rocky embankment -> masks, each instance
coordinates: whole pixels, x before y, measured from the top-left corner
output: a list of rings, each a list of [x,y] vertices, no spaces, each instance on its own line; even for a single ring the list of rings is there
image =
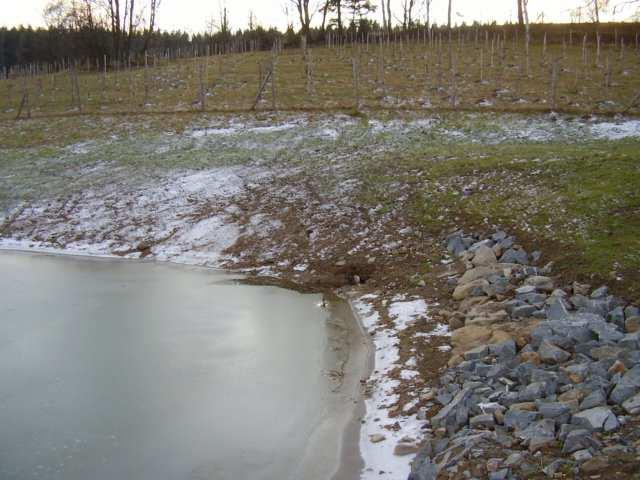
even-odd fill
[[[455,308],[438,312],[452,327],[452,356],[447,369],[439,377],[439,384],[422,396],[430,413],[424,423],[424,442],[412,465],[410,480],[425,480],[437,478],[488,478],[493,480],[538,477],[600,478],[604,472],[608,478],[627,478],[640,470],[640,367],[640,309],[610,294],[606,286],[593,289],[588,285],[575,283],[569,287],[559,288],[552,277],[552,265],[536,266],[541,260],[540,252],[529,254],[503,231],[483,239],[457,232],[447,238],[447,249],[456,258],[448,277]]]

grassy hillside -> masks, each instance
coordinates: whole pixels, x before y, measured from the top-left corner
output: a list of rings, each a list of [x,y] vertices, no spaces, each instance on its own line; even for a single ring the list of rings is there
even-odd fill
[[[640,54],[637,45],[602,41],[598,58],[595,35],[589,35],[585,50],[578,35],[566,36],[565,44],[555,43],[546,47],[542,39],[535,37],[527,62],[523,40],[493,34],[484,36],[480,34],[478,38],[452,39],[451,47],[445,38],[432,41],[397,42],[383,45],[366,44],[336,48],[314,48],[306,62],[301,50],[286,50],[275,57],[269,52],[234,54],[169,61],[149,57],[148,67],[79,73],[76,89],[72,87],[72,74],[68,72],[0,81],[0,115],[7,120],[16,117],[25,90],[29,92],[29,101],[32,116],[70,114],[81,111],[85,113],[186,112],[201,109],[201,86],[204,86],[205,111],[228,111],[249,110],[254,104],[261,81],[275,60],[275,89],[268,81],[258,109],[271,109],[274,104],[272,94],[275,90],[275,107],[282,110],[312,110],[353,109],[358,106],[363,109],[456,109],[531,112],[551,110],[555,101],[555,110],[576,113],[640,113]],[[78,92],[79,100],[73,98]]]

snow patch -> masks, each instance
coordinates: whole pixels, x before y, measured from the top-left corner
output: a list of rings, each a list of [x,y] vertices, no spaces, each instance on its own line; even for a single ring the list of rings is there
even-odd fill
[[[427,305],[424,299],[417,299],[409,301],[396,301],[391,304],[389,308],[389,316],[393,319],[397,329],[399,330],[403,330],[416,320],[422,318],[427,318]]]
[[[360,450],[365,466],[361,475],[361,480],[385,479],[399,479],[406,478],[410,471],[411,456],[397,456],[392,453],[396,444],[405,436],[420,438],[420,424],[415,415],[390,418],[388,408],[397,403],[399,397],[393,392],[400,382],[390,378],[391,372],[396,368],[399,361],[397,330],[388,328],[380,329],[378,324],[379,315],[368,301],[374,299],[375,295],[366,295],[353,302],[354,308],[371,337],[375,349],[374,360],[375,364],[374,371],[369,380],[372,390],[371,395],[365,399],[366,412],[360,430]],[[412,309],[403,304],[397,307],[399,313],[419,310],[417,305]],[[374,435],[382,435],[385,439],[375,444],[369,439]],[[408,377],[413,375],[412,371],[405,369],[403,374]],[[401,427],[395,430],[387,428],[396,423]]]
[[[630,120],[626,121],[614,123],[612,122],[604,122],[593,124],[591,127],[591,132],[596,138],[610,140],[619,140],[627,138],[640,137],[640,120]]]

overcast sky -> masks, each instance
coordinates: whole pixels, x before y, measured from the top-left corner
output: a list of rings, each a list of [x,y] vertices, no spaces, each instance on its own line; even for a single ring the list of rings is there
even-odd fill
[[[169,30],[178,29],[191,32],[204,31],[208,18],[219,13],[219,4],[225,0],[162,0],[158,20],[159,28]],[[249,11],[252,10],[261,25],[266,27],[273,26],[284,28],[287,22],[283,7],[289,0],[227,0],[226,4],[229,11],[232,28],[246,27]],[[516,0],[454,0],[454,18],[459,24],[463,21],[471,23],[475,20],[483,22],[495,20],[499,22],[516,19]],[[43,25],[42,12],[48,0],[0,0],[0,25],[11,26],[22,24]],[[533,21],[543,11],[546,21],[569,21],[569,11],[584,0],[530,0],[530,16]],[[433,21],[440,23],[446,23],[446,0],[433,0]],[[616,20],[623,20],[629,17],[628,13],[616,15]],[[290,21],[295,22],[294,10],[290,9]],[[421,7],[417,12],[422,19],[425,10]],[[399,7],[401,0],[392,0],[392,4]],[[374,14],[376,18],[381,17],[380,10]],[[401,17],[399,8],[396,13],[397,17]],[[146,4],[149,0],[137,0]],[[379,5],[379,0],[372,2]],[[422,1],[418,0],[418,4],[423,5]],[[319,21],[319,14],[314,18]]]

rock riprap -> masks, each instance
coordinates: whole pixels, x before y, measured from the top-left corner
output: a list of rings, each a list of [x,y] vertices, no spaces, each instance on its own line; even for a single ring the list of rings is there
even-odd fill
[[[457,309],[440,311],[452,330],[452,354],[448,368],[439,378],[440,387],[426,407],[438,412],[426,421],[421,448],[413,463],[410,480],[435,479],[439,474],[451,478],[478,478],[501,479],[524,478],[541,470],[551,477],[558,471],[593,472],[599,464],[606,467],[608,455],[621,452],[639,455],[640,442],[622,439],[620,429],[640,414],[640,309],[610,294],[606,285],[593,290],[588,285],[576,283],[566,288],[558,288],[551,276],[551,266],[530,265],[530,260],[539,261],[540,252],[530,255],[510,236],[501,230],[488,238],[480,238],[457,231],[445,239],[448,252],[464,266],[462,274],[453,272],[448,279]],[[490,459],[477,470],[481,458]]]

